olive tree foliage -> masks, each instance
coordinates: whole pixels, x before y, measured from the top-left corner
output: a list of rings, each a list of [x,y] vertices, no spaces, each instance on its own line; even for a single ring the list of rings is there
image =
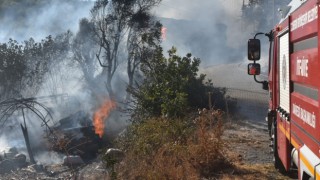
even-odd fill
[[[207,87],[204,82],[205,78],[203,74],[198,75],[198,72],[200,63],[200,59],[196,58],[192,58],[192,54],[188,54],[183,57],[178,56],[176,48],[173,48],[168,51],[168,58],[164,57],[161,47],[159,45],[151,60],[141,63],[141,71],[143,72],[144,78],[140,85],[136,88],[130,89],[132,90],[134,106],[133,107],[133,121],[138,121],[146,119],[150,117],[157,117],[161,116],[172,117],[181,117],[188,114],[189,110],[193,108],[205,107],[202,100],[206,95],[206,89]]]
[[[92,21],[94,25],[94,30],[96,37],[98,41],[99,49],[96,55],[96,57],[100,63],[101,66],[103,67],[102,74],[106,76],[106,87],[110,96],[113,97],[114,96],[114,92],[112,88],[112,79],[120,63],[119,56],[119,50],[125,36],[130,28],[139,21],[141,22],[145,21],[140,18],[145,18],[151,8],[160,2],[162,0],[109,0],[97,0],[94,5],[91,11]]]
[[[39,42],[35,42],[32,38],[19,44],[17,41],[11,39],[6,43],[0,44],[0,99],[3,100],[11,98],[16,98],[31,97],[36,95],[45,79],[45,74],[50,71],[51,66],[60,62],[68,51],[70,34],[66,33],[67,34],[62,34],[55,37],[49,36]]]
[[[201,61],[199,58],[192,57],[191,52],[182,57],[177,54],[177,49],[173,46],[168,52],[168,58],[164,56],[162,47],[158,45],[148,61],[141,61],[140,70],[142,74],[142,79],[138,81],[137,86],[128,90],[132,93],[132,106],[128,109],[132,116],[131,120],[138,123],[156,117],[166,117],[171,118],[176,117],[180,118],[185,116],[197,109],[208,108],[214,108],[224,110],[226,110],[226,103],[231,103],[235,104],[236,102],[229,99],[226,102],[226,89],[215,87],[214,86],[210,79],[206,79],[206,74],[199,74],[199,68]],[[212,99],[211,103],[209,103],[209,99]]]

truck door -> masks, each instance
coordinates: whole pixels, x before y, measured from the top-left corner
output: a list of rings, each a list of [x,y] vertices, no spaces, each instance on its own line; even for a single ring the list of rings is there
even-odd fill
[[[289,152],[290,126],[289,116],[290,110],[290,77],[289,48],[289,32],[288,27],[287,29],[279,33],[278,38],[279,45],[278,52],[278,69],[277,73],[279,100],[279,106],[277,116],[277,123],[278,129],[277,127],[278,149],[278,153],[281,160],[286,169],[289,169],[290,163],[290,157],[288,157]]]

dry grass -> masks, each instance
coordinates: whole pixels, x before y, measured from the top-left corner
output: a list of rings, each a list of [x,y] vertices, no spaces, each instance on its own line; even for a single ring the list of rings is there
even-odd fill
[[[189,151],[192,158],[192,163],[197,170],[201,177],[211,177],[223,171],[232,167],[228,161],[224,153],[226,147],[224,143],[221,138],[223,134],[224,129],[223,122],[223,113],[218,110],[213,110],[209,111],[205,110],[202,110],[199,117],[196,119],[196,123],[197,129],[196,129],[193,141],[189,143]]]
[[[223,112],[216,110],[208,111],[204,109],[194,121],[177,119],[171,120],[159,118],[151,119],[144,123],[137,125],[133,125],[125,136],[119,142],[121,148],[125,149],[126,157],[116,168],[117,176],[120,179],[199,179],[204,177],[208,178],[218,176],[227,169],[232,169],[232,166],[227,159],[224,154],[225,147],[221,137],[223,133]]]
[[[273,164],[269,163],[267,164],[258,164],[250,165],[240,164],[236,164],[234,165],[234,169],[229,172],[231,173],[228,173],[220,174],[219,178],[216,179],[233,180],[257,180],[255,179],[267,180],[271,179],[278,180],[288,180],[293,179],[287,176],[285,176],[281,174],[276,171]]]
[[[221,111],[213,110],[212,111],[202,110],[199,116],[192,121],[177,119],[154,118],[147,121],[145,123],[134,125],[129,129],[126,135],[119,140],[118,145],[125,150],[126,156],[122,162],[116,165],[115,170],[117,179],[199,179],[214,180],[219,179],[236,180],[275,179],[286,180],[291,178],[278,173],[272,163],[251,164],[245,163],[243,155],[231,148],[236,143],[225,139],[223,133],[225,128],[232,128],[233,126],[223,123],[223,114]],[[234,134],[239,135],[236,128]],[[240,136],[236,138],[240,140],[244,138]]]

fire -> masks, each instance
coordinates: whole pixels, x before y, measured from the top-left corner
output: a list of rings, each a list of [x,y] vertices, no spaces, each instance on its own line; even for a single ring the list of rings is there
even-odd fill
[[[110,115],[111,110],[115,109],[116,105],[116,103],[114,101],[110,100],[106,100],[98,110],[96,111],[95,112],[93,116],[93,124],[95,129],[95,133],[99,135],[99,136],[101,139],[104,133],[105,123],[106,118]]]
[[[167,28],[166,27],[162,27],[161,30],[161,36],[162,40],[166,41],[164,40],[166,40]]]

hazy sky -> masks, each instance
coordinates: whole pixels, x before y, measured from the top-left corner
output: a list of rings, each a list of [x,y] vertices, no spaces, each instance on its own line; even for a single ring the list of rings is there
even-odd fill
[[[169,18],[182,19],[197,19],[202,18],[207,19],[211,19],[211,18],[215,20],[222,21],[224,17],[220,15],[229,16],[235,16],[235,17],[240,15],[240,9],[243,1],[237,0],[201,0],[197,1],[191,0],[163,0],[161,4],[157,7],[155,11],[158,16]],[[218,18],[215,16],[221,16]]]

